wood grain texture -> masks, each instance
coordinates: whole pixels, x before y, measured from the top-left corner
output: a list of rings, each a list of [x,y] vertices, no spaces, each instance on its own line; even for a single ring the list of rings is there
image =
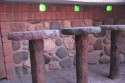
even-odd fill
[[[75,36],[76,50],[76,69],[77,79],[77,83],[88,83],[88,70],[87,57],[88,51],[87,53],[88,45],[88,35],[86,34],[82,34],[84,35],[77,35]]]
[[[88,34],[99,33],[101,32],[101,28],[99,27],[75,27],[71,28],[65,28],[61,30],[62,33],[68,35],[82,35],[84,33]]]
[[[110,65],[110,73],[109,77],[112,79],[119,78],[120,72],[119,65],[120,67],[120,55],[121,41],[120,43],[121,39],[121,31],[111,31],[111,53],[110,58],[111,56]]]
[[[29,43],[30,54],[31,64],[32,80],[33,83],[47,83],[46,80],[46,76],[45,71],[46,73],[45,68],[45,66],[43,52],[44,54],[43,49],[43,45],[44,43],[42,39],[38,40],[30,40]]]
[[[102,25],[100,26],[102,30],[118,30],[125,31],[125,25]]]
[[[59,37],[59,31],[57,30],[37,30],[35,31],[31,31],[17,32],[12,32],[8,34],[8,39],[11,40],[29,40],[42,39],[52,38]]]

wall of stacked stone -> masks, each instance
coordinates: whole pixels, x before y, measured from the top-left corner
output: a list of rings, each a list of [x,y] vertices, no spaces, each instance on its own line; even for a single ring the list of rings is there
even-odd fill
[[[60,33],[60,37],[55,39],[45,39],[44,42],[44,54],[46,66],[46,69],[47,71],[60,69],[65,68],[67,68],[75,65],[75,43],[74,38],[76,37],[72,36],[64,35]],[[50,21],[32,22],[12,22],[10,25],[11,31],[24,31],[35,30],[54,29],[58,29],[60,30],[62,28],[76,27],[87,26],[96,26],[106,24],[106,25],[110,24],[114,24],[114,20],[112,19],[104,19],[106,20],[98,19],[93,20],[91,19],[86,19],[80,20],[82,19],[79,19],[75,20],[65,20],[61,21],[61,20]],[[89,35],[89,39],[88,58],[88,63],[91,64],[105,64],[110,62],[110,32],[108,32],[104,31],[98,34],[93,34]],[[16,74],[19,76],[21,76],[30,73],[30,66],[31,68],[30,61],[30,55],[28,47],[28,41],[24,40],[25,41],[12,41],[12,45],[14,52],[13,57],[15,65]],[[122,51],[121,54],[121,62],[124,62],[124,51]],[[125,22],[125,21],[119,21],[118,24]]]
[[[105,7],[105,5],[101,6],[81,6],[81,11],[79,12],[74,12],[74,6],[72,5],[65,5],[47,4],[47,11],[45,12],[40,12],[39,9],[39,4],[25,4],[19,3],[21,4],[10,3],[8,4],[0,3],[0,16],[1,34],[3,46],[3,51],[5,58],[5,63],[7,74],[7,79],[11,79],[15,76],[13,67],[15,67],[16,75],[18,76],[22,76],[26,74],[30,73],[30,55],[28,47],[28,41],[12,41],[7,40],[7,36],[8,32],[36,30],[51,29],[58,29],[71,27],[92,26],[96,26],[106,24],[125,24],[125,20],[120,18],[125,18],[125,12],[124,10],[125,6],[123,5],[113,5],[113,11],[109,13],[110,12],[106,12]],[[47,71],[65,68],[69,67],[74,66],[75,62],[75,47],[74,36],[70,36],[64,35],[60,33],[60,38],[54,39],[50,39],[44,40],[45,42],[44,54],[45,58],[46,68]],[[109,32],[104,31],[99,34],[93,34],[89,35],[89,47],[88,52],[89,50],[88,59],[88,63],[90,64],[109,63],[110,59],[110,32]],[[125,52],[124,53],[125,44],[124,46],[124,41],[123,39],[122,43],[121,55],[121,62],[124,62],[124,58]],[[125,37],[124,32],[122,35],[123,38]],[[14,65],[13,63],[14,60]]]

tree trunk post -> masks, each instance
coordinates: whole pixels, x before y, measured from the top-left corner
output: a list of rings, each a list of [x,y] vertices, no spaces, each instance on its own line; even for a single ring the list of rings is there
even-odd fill
[[[45,69],[45,65],[43,53],[44,53],[43,49],[44,43],[43,39],[54,38],[59,37],[59,31],[57,30],[39,30],[35,31],[27,31],[17,32],[13,32],[8,34],[8,39],[11,40],[29,40],[29,49],[30,53],[31,67],[32,79],[32,83],[47,83],[46,78]]]
[[[43,52],[43,47],[44,43],[43,39],[38,39],[40,40],[30,40],[29,43],[30,56],[31,62],[31,66],[32,78],[32,82],[35,83],[48,83],[46,81],[45,66]]]
[[[121,38],[120,33],[122,32],[114,30],[112,31],[111,32],[111,51],[110,58],[111,56],[110,65],[110,72],[109,76],[112,80],[113,79],[119,78],[120,72],[119,66],[120,64],[120,48],[121,42],[120,44],[121,39],[120,36]]]
[[[76,69],[77,79],[77,83],[88,83],[88,70],[87,57],[88,51],[87,53],[88,45],[88,35],[86,34],[82,34],[84,35],[77,35],[75,36],[76,50]]]

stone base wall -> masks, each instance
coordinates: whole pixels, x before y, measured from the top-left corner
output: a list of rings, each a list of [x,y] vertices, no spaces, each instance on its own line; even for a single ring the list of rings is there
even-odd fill
[[[47,71],[60,69],[65,68],[67,68],[75,65],[75,45],[74,36],[64,35],[60,33],[60,37],[59,38],[51,39],[45,39],[44,42],[44,53],[46,68]],[[10,23],[10,29],[12,32],[17,31],[24,31],[35,30],[54,29],[58,29],[72,27],[92,26],[96,26],[106,24],[104,25],[113,24],[121,24],[125,23],[125,21],[123,20],[119,20],[119,21],[112,19],[93,19],[95,20],[90,19],[86,19],[80,20],[82,19],[79,19],[75,20],[62,20],[64,21],[58,20],[50,21],[32,22],[14,22]],[[108,32],[104,31],[98,34],[90,34],[89,36],[88,61],[89,64],[106,64],[110,62],[110,32]],[[31,64],[30,66],[30,54],[28,48],[28,41],[24,40],[25,41],[12,41],[12,47],[14,52],[13,57],[15,65],[15,68],[17,76],[22,76],[26,74],[30,73],[31,69],[30,71]],[[121,54],[121,62],[124,62],[125,60],[124,59],[125,53],[123,49],[122,49]],[[121,48],[125,48],[124,45],[124,41],[123,41],[123,47]],[[123,33],[123,37],[125,37],[124,35]]]
[[[30,55],[28,51],[28,45],[27,41],[13,41],[7,40],[7,36],[9,32],[20,31],[34,30],[45,29],[59,29],[67,27],[71,27],[90,26],[97,26],[103,24],[125,24],[125,20],[120,20],[121,18],[125,18],[125,13],[124,8],[125,10],[125,5],[121,4],[117,5],[113,5],[113,11],[111,12],[106,12],[106,6],[104,5],[81,5],[80,8],[80,12],[75,12],[74,9],[74,5],[65,4],[46,4],[47,8],[46,12],[41,12],[39,9],[39,4],[37,3],[0,3],[0,24],[2,44],[2,50],[4,58],[3,58],[5,69],[6,67],[6,75],[7,79],[11,79],[15,78],[15,69],[18,77],[19,76],[20,76],[30,73],[30,62],[29,57]],[[51,70],[52,69],[59,69],[68,67],[74,64],[75,63],[74,59],[75,53],[74,36],[68,36],[60,34],[61,36],[60,38],[54,39],[50,39],[44,40],[45,42],[45,52],[44,54],[46,59],[45,60],[47,65],[46,66],[47,71]],[[111,52],[107,49],[110,49],[110,39],[108,39],[110,35],[110,32],[106,32],[104,31],[103,33],[94,35],[90,35],[90,39],[89,54],[88,56],[89,60],[88,62],[92,64],[99,63],[108,63],[109,61],[109,52]],[[121,56],[123,56],[121,59],[124,61],[124,49],[122,49]],[[123,43],[122,48],[124,48],[124,40]],[[125,37],[123,32],[123,37]],[[109,36],[105,36],[105,35],[105,34]],[[111,18],[113,19],[108,19]]]

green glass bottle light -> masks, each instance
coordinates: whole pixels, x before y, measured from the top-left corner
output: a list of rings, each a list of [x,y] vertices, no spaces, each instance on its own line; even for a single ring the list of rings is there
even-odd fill
[[[79,5],[75,5],[74,8],[75,13],[76,12],[80,12],[80,6]]]
[[[44,3],[40,3],[39,8],[41,12],[45,12],[46,10],[46,4]]]
[[[112,5],[107,5],[106,8],[107,13],[108,12],[112,12],[113,8]]]

